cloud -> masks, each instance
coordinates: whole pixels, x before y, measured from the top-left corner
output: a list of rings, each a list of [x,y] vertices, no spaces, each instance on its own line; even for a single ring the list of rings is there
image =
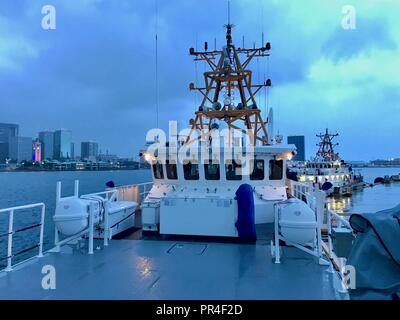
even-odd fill
[[[20,66],[20,61],[29,58],[34,58],[38,56],[38,49],[31,43],[26,39],[22,38],[10,37],[2,37],[0,40],[0,73],[2,69],[18,69]]]
[[[123,0],[110,1],[94,0],[52,0],[57,12],[57,30],[45,31],[41,29],[41,7],[46,1],[15,0],[0,2],[0,121],[20,123],[22,135],[35,135],[37,131],[62,127],[72,129],[75,142],[90,139],[99,141],[101,149],[127,156],[133,156],[144,143],[146,131],[156,125],[155,54],[155,31],[156,20],[155,1]],[[371,158],[379,152],[382,157],[396,156],[390,147],[373,148],[373,137],[367,142],[371,144],[367,151],[356,143],[362,138],[364,126],[374,126],[375,137],[387,134],[392,146],[396,144],[395,136],[400,134],[394,120],[400,117],[398,105],[400,27],[397,16],[398,2],[388,1],[352,1],[357,9],[358,28],[356,33],[345,33],[340,28],[342,6],[349,1],[285,0],[232,0],[233,37],[237,45],[241,45],[243,35],[247,46],[261,45],[261,33],[273,45],[269,63],[260,59],[251,66],[256,80],[262,79],[264,74],[272,79],[269,106],[274,107],[278,126],[283,134],[305,133],[311,147],[315,132],[322,130],[328,124],[343,134],[342,152],[349,159]],[[200,86],[205,65],[199,62],[195,65],[187,50],[194,45],[201,48],[206,40],[212,48],[216,37],[218,48],[223,44],[226,19],[226,1],[204,1],[200,6],[197,0],[158,0],[158,36],[159,124],[166,129],[170,120],[179,120],[182,127],[199,105],[199,97],[188,90],[188,84],[197,78]],[[376,111],[383,108],[387,113],[382,116],[382,121],[376,122]]]
[[[355,30],[345,30],[340,27],[336,28],[336,29],[322,46],[322,53],[334,61],[337,62],[344,59],[349,59],[360,54],[366,54],[370,53],[372,49],[392,50],[396,49],[396,44],[389,34],[387,23],[383,18],[374,20],[358,18],[357,22],[357,26]]]

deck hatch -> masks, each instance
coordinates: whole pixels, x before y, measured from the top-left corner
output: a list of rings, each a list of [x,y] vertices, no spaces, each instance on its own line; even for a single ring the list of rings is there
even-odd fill
[[[208,245],[207,244],[197,243],[175,243],[169,248],[167,252],[168,254],[179,255],[202,255],[205,251],[206,250]]]

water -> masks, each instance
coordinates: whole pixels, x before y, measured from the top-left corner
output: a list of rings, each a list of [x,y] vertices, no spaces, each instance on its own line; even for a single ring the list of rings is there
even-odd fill
[[[395,207],[400,204],[400,182],[393,182],[390,184],[381,184],[366,188],[361,191],[354,192],[352,197],[335,199],[334,198],[330,199],[330,208],[340,213],[353,213],[374,212]],[[362,168],[361,172],[364,177],[364,181],[367,183],[372,183],[376,177],[383,177],[388,174],[389,176],[400,173],[400,167],[389,167],[387,168]]]
[[[44,240],[45,249],[51,248],[54,241],[54,229],[52,218],[55,209],[56,181],[62,181],[63,185],[62,196],[73,195],[74,180],[80,180],[80,194],[84,194],[102,191],[105,189],[105,182],[112,180],[118,185],[138,183],[151,181],[151,170],[135,170],[133,171],[87,171],[79,172],[75,171],[69,172],[0,172],[0,208],[42,202],[46,203],[46,214]],[[387,185],[379,185],[354,193],[351,198],[331,199],[330,207],[339,212],[374,212],[393,207],[400,204],[400,182]],[[39,229],[35,228],[14,235],[14,253],[34,243],[37,244],[39,240]],[[380,176],[397,174],[400,172],[400,168],[365,168],[361,170],[365,182],[373,182],[376,177]],[[15,228],[19,228],[39,221],[40,214],[39,210],[34,211],[30,210],[25,212],[18,212],[15,216]],[[8,215],[0,213],[0,235],[7,232],[8,222]],[[0,259],[6,256],[6,243],[7,237],[2,236],[0,240]],[[33,250],[24,255],[19,256],[25,258],[28,254],[33,255],[38,251]],[[4,264],[5,260],[0,260],[0,265]]]
[[[80,194],[85,194],[103,191],[107,181],[113,180],[117,186],[151,181],[151,174],[150,170],[127,170],[125,171],[82,171],[46,172],[0,172],[0,208],[4,208],[41,202],[45,203],[46,207],[46,213],[44,239],[44,248],[47,249],[51,248],[54,242],[54,228],[52,217],[54,215],[56,195],[56,185],[57,181],[62,181],[62,196],[73,195],[74,181],[80,180]],[[39,228],[34,228],[14,235],[13,252],[17,252],[39,242]],[[40,221],[40,210],[34,210],[18,211],[14,216],[14,229],[18,229]],[[8,215],[4,213],[0,215],[0,235],[2,235],[8,232]],[[0,260],[6,257],[6,252],[7,236],[0,236]],[[32,249],[31,251],[16,258],[16,260],[37,254],[37,249]],[[0,261],[0,265],[4,265],[5,261],[4,259]]]

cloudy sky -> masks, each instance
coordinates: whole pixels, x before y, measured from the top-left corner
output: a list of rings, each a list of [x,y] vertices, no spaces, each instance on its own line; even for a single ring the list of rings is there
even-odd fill
[[[73,130],[73,141],[94,140],[99,142],[101,150],[125,156],[135,156],[145,141],[146,132],[156,126],[155,53],[155,31],[158,23],[159,68],[159,123],[162,128],[167,128],[168,120],[177,120],[181,127],[185,126],[199,102],[199,97],[188,90],[188,84],[201,76],[205,66],[201,63],[194,63],[188,53],[189,48],[197,45],[199,50],[207,40],[212,48],[215,37],[219,47],[224,39],[223,25],[226,21],[226,0],[158,0],[158,20],[155,0],[0,0],[0,122],[19,123],[22,136],[35,136],[39,130],[63,128]],[[264,73],[273,80],[273,86],[269,93],[268,107],[274,108],[275,126],[284,135],[305,134],[308,157],[317,150],[315,134],[327,127],[340,134],[339,153],[346,160],[368,160],[378,158],[400,157],[400,19],[400,0],[231,0],[231,16],[235,27],[232,35],[239,46],[244,36],[246,46],[261,45],[261,32],[273,47],[269,61],[255,61],[252,67],[256,78],[263,78]],[[43,30],[41,24],[43,16],[41,10],[46,3],[56,7],[56,30]],[[353,5],[356,10],[356,30],[342,29],[343,5]]]

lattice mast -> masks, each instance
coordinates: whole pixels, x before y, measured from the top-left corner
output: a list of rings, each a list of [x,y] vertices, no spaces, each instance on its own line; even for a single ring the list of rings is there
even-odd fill
[[[337,144],[339,143],[333,143],[333,139],[339,135],[338,133],[334,134],[329,133],[327,128],[325,133],[317,134],[316,136],[322,140],[316,145],[320,147],[316,155],[317,159],[321,159],[324,161],[330,162],[337,161],[339,158],[339,154],[334,152],[334,147],[339,145]]]
[[[190,83],[190,90],[197,90],[202,94],[203,98],[199,107],[195,114],[195,118],[190,120],[191,131],[187,141],[190,141],[193,131],[200,131],[202,137],[206,136],[214,126],[218,126],[217,121],[225,121],[230,129],[242,130],[242,132],[248,132],[254,146],[259,140],[264,146],[270,143],[266,123],[262,119],[260,110],[257,105],[255,96],[262,88],[271,86],[270,78],[261,84],[253,84],[252,77],[252,72],[248,67],[253,58],[258,57],[268,57],[271,46],[268,41],[264,47],[248,49],[246,48],[237,48],[233,45],[232,36],[232,31],[233,25],[229,23],[225,26],[226,30],[226,44],[221,51],[217,50],[209,51],[207,42],[205,42],[204,51],[197,51],[193,48],[190,48],[190,55],[195,56],[194,61],[206,61],[211,70],[204,72],[204,87],[196,87],[194,83]],[[235,103],[235,93],[239,92],[238,103]],[[245,56],[243,63],[238,56]],[[220,101],[222,96],[222,104]]]

